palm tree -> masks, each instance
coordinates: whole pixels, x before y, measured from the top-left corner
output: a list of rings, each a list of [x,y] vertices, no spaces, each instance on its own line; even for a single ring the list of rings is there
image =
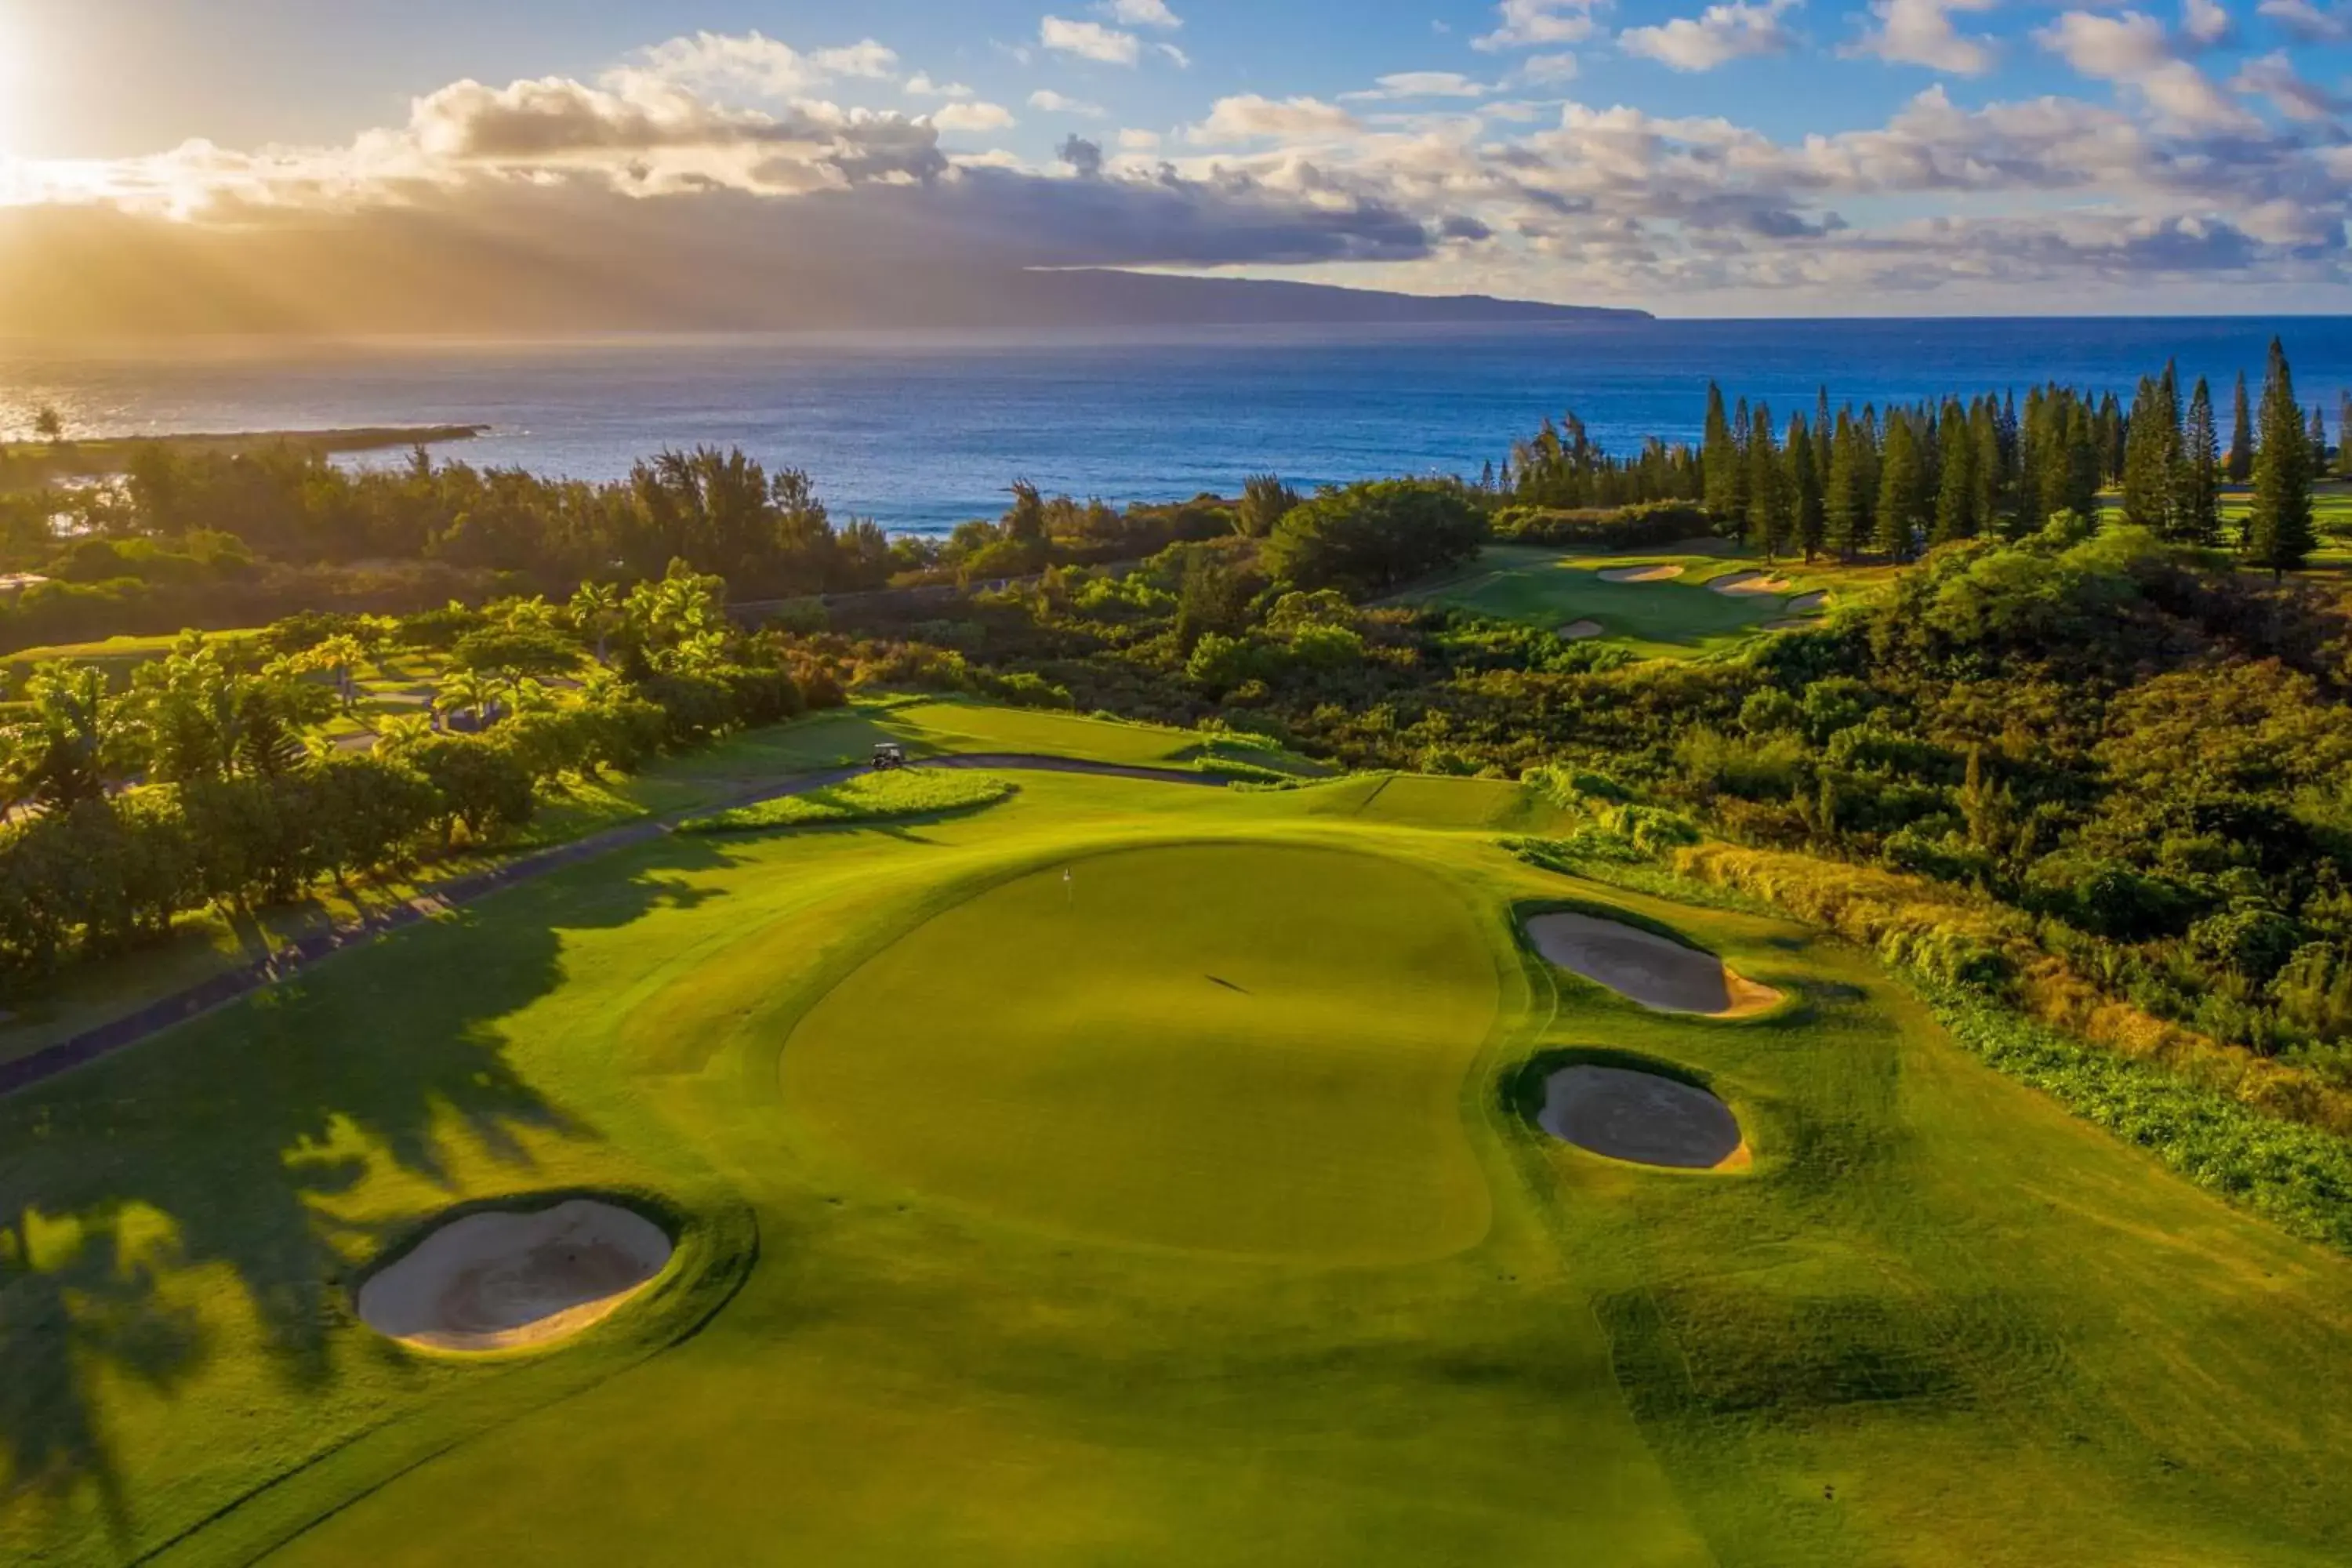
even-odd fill
[[[110,698],[103,673],[96,667],[43,664],[26,686],[26,697],[34,707],[35,756],[24,777],[37,801],[52,809],[104,797],[108,767],[123,736],[121,707]]]
[[[65,430],[64,419],[54,406],[45,405],[37,413],[34,423],[35,433],[46,443],[53,446],[63,444]]]
[[[607,646],[611,632],[622,623],[622,606],[618,589],[610,584],[589,583],[581,585],[571,599],[568,608],[578,631],[593,636],[595,657],[600,665],[607,662]]]
[[[455,669],[444,675],[433,702],[434,709],[445,717],[467,711],[473,715],[477,731],[487,727],[489,710],[498,699],[498,683],[494,678],[471,669]]]

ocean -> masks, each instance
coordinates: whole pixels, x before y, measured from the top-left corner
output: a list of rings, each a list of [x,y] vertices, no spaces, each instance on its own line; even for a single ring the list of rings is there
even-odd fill
[[[1606,447],[1631,450],[1647,435],[1695,439],[1709,377],[1788,417],[1826,384],[1834,401],[1905,401],[1948,391],[2017,390],[2048,379],[2127,395],[2138,377],[2177,359],[2185,381],[2210,376],[2226,437],[2231,382],[2242,369],[2257,386],[2270,335],[2284,338],[2302,402],[2322,407],[2333,439],[2339,395],[2352,384],[2352,318],[1698,321],[1360,331],[1220,330],[1056,339],[787,337],[618,340],[556,344],[360,343],[330,349],[238,344],[154,354],[42,355],[0,345],[0,431],[22,436],[39,405],[54,404],[81,436],[447,424],[488,425],[487,437],[443,448],[442,456],[584,479],[613,479],[664,446],[740,446],[769,465],[805,468],[837,516],[871,516],[895,531],[929,533],[1002,510],[1013,480],[1121,504],[1234,490],[1244,475],[1270,470],[1302,488],[1391,474],[1476,474],[1548,416],[1572,408]]]

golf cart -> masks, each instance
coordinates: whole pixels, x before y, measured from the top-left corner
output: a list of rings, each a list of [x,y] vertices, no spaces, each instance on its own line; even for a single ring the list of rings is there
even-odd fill
[[[874,748],[871,765],[876,772],[902,770],[908,764],[903,747],[897,743],[877,743]]]

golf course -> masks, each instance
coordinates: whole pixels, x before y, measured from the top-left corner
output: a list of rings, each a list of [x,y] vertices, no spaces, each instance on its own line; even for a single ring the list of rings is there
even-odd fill
[[[1948,1038],[1926,1003],[1864,952],[1806,927],[1538,869],[1504,846],[1553,809],[1512,782],[1378,773],[1226,787],[1195,735],[1038,711],[933,702],[782,725],[730,753],[829,780],[816,801],[644,835],[364,943],[180,1026],[0,1099],[0,1562],[28,1564],[961,1563],[2289,1564],[2352,1561],[2352,1263],[2213,1197]],[[885,735],[915,755],[905,810],[835,784],[839,760]],[[1593,590],[1694,593],[1743,619],[1694,626],[1685,652],[1781,609],[1662,580]],[[937,787],[957,755],[984,759],[986,779]]]

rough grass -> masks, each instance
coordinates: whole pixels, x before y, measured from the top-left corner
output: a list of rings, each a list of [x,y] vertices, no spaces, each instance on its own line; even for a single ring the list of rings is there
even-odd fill
[[[1315,810],[1360,784],[1264,795],[1040,774],[1000,808],[903,833],[673,837],[526,885],[0,1106],[0,1562],[329,1563],[769,1562],[1773,1564],[2332,1564],[2352,1555],[2352,1270],[1990,1068],[1865,955],[1788,923],[1654,900],[1526,868],[1478,833]],[[392,1350],[352,1321],[348,1290],[372,1260],[455,1205],[580,1187],[648,1194],[699,1237],[697,1272],[552,1353],[467,1364]],[[1754,1172],[1703,1180],[1631,1170],[1547,1140],[1505,1102],[1522,1064],[1553,1051],[1626,1052],[1706,1078],[1749,1130]],[[1628,908],[1797,997],[1786,1013],[1739,1023],[1664,1017],[1551,980],[1512,942],[1512,906],[1555,896]]]
[[[686,820],[678,830],[690,833],[725,833],[895,820],[981,808],[1008,798],[1017,788],[1011,782],[990,774],[966,771],[907,769],[865,774],[808,792]]]

